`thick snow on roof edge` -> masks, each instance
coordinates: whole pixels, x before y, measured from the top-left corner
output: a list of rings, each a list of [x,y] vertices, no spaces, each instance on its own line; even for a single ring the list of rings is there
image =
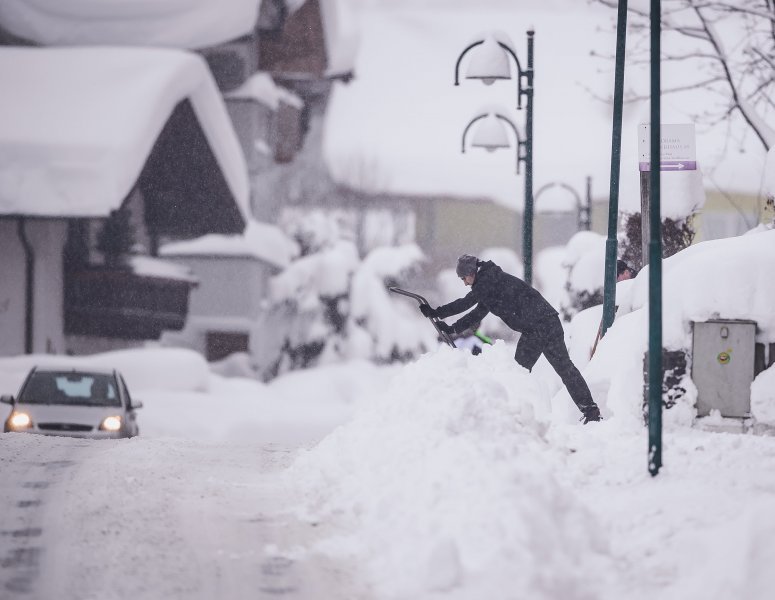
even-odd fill
[[[210,234],[188,241],[174,242],[163,245],[160,249],[160,255],[167,257],[204,256],[243,256],[254,257],[282,268],[286,267],[299,252],[298,244],[286,235],[276,226],[255,221],[249,221],[242,235],[232,235]]]
[[[136,181],[157,138],[176,105],[188,98],[240,210],[247,220],[249,188],[244,156],[216,85],[204,60],[195,54],[176,49],[104,48],[56,49],[18,48],[0,48],[0,72],[3,82],[3,92],[0,96],[0,214],[21,214],[43,216],[100,217],[119,207]]]
[[[39,44],[67,46],[100,44],[200,48],[216,45],[247,35],[253,30],[258,17],[261,0],[157,0],[153,2],[137,2],[93,0],[69,0],[65,3],[58,0],[4,0],[0,4],[0,25],[17,36]]]

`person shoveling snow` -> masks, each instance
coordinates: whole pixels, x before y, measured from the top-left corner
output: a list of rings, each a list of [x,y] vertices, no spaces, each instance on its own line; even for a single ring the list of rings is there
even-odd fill
[[[490,312],[501,318],[511,329],[521,333],[514,359],[530,372],[542,353],[560,377],[574,402],[582,413],[584,423],[600,420],[600,412],[583,377],[571,360],[564,339],[564,332],[558,313],[539,292],[522,280],[505,272],[492,261],[479,261],[475,256],[464,254],[458,260],[456,273],[471,290],[466,296],[434,309],[425,303],[419,307],[423,315],[430,318],[443,319],[476,307],[450,326],[442,320],[435,323],[441,332],[450,335],[464,331],[480,321]]]

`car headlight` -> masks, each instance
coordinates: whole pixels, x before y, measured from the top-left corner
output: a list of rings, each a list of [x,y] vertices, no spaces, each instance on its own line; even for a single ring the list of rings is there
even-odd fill
[[[106,431],[113,432],[117,431],[121,429],[122,422],[120,416],[109,416],[104,419],[100,425],[100,430]]]
[[[27,414],[23,412],[14,412],[10,417],[8,421],[11,429],[18,430],[26,429],[32,427],[32,422],[31,417]]]

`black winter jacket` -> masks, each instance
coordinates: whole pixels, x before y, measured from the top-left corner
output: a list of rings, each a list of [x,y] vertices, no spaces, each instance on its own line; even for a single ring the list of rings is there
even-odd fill
[[[442,319],[463,312],[476,304],[476,308],[461,318],[452,326],[455,332],[459,333],[477,324],[490,312],[501,318],[511,329],[522,332],[534,331],[540,328],[542,322],[558,314],[557,312],[539,292],[520,279],[503,271],[500,267],[489,260],[480,264],[470,292],[464,297],[436,309],[436,316]]]

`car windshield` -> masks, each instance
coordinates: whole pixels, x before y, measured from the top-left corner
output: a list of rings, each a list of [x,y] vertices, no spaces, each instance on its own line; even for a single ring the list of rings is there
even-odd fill
[[[120,406],[121,402],[116,389],[115,380],[112,375],[103,374],[72,372],[35,372],[24,387],[19,399],[19,403],[38,404],[75,405],[98,406]]]

